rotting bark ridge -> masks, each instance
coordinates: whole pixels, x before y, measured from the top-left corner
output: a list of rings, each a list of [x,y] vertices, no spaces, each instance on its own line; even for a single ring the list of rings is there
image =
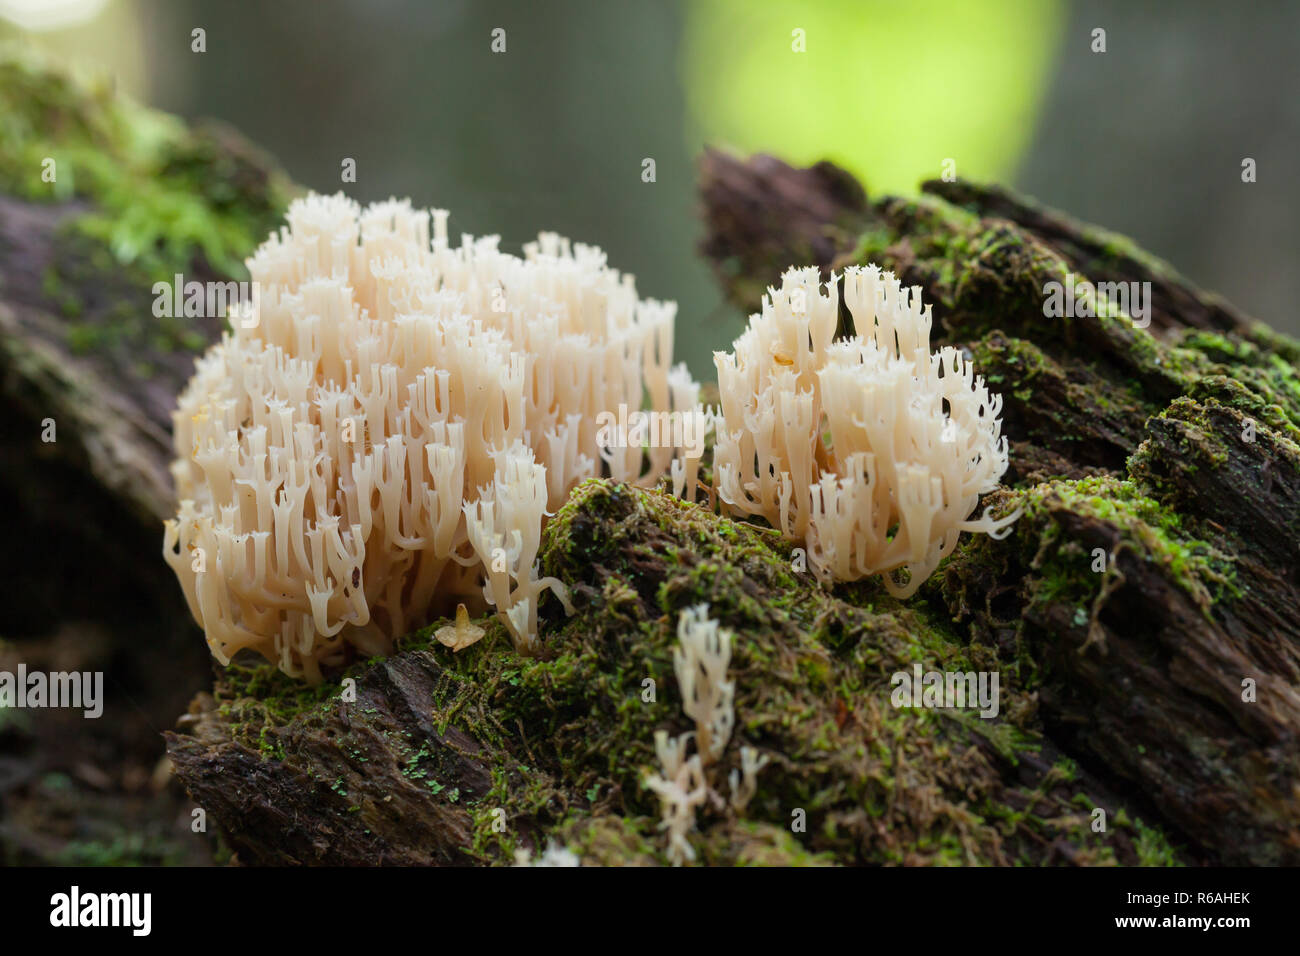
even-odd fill
[[[747,306],[791,264],[879,263],[935,303],[935,339],[966,349],[1004,400],[1004,430],[1013,444],[1006,486],[984,503],[1025,512],[1007,541],[967,538],[912,600],[896,602],[873,580],[821,590],[775,533],[654,492],[593,479],[577,489],[546,531],[541,572],[567,581],[579,610],[573,618],[542,604],[543,657],[519,658],[495,621],[482,641],[457,654],[432,640],[433,627],[407,637],[394,657],[354,665],[356,700],[343,700],[339,683],[302,689],[254,666],[220,672],[213,695],[195,701],[193,733],[168,735],[175,769],[245,863],[505,862],[557,842],[591,863],[664,863],[656,797],[641,782],[655,763],[654,731],[687,732],[671,661],[678,612],[699,602],[736,635],[729,675],[736,683],[736,726],[720,769],[738,769],[742,745],[771,758],[745,811],[707,805],[691,838],[701,863],[1300,863],[1300,659],[1300,345],[1249,320],[1127,242],[994,188],[927,182],[922,198],[867,200],[852,178],[828,165],[798,171],[766,157],[744,162],[709,153],[703,166],[709,254],[734,300]],[[891,676],[919,664],[926,670],[999,672],[1000,714],[891,706]],[[1114,307],[1083,319],[1044,316],[1044,285],[1070,276],[1092,280],[1152,282],[1150,333]]]

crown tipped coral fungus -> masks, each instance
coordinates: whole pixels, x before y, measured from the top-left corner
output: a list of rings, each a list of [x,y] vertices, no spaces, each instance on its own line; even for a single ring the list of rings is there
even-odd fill
[[[723,757],[735,725],[735,682],[726,679],[731,656],[732,632],[710,618],[707,603],[683,609],[678,618],[678,644],[674,648],[674,669],[683,699],[683,712],[695,721],[695,730],[671,738],[665,729],[655,732],[655,747],[661,771],[644,776],[645,786],[660,796],[662,815],[660,827],[669,833],[668,858],[675,866],[695,860],[695,853],[686,837],[696,824],[696,810],[711,801],[721,809],[727,804],[709,782],[709,769]],[[757,774],[770,760],[750,746],[740,746],[741,767],[730,773],[731,807],[741,812],[757,791]],[[695,739],[696,753],[686,757],[691,739]]]
[[[674,669],[683,697],[683,711],[695,721],[697,747],[706,765],[716,762],[727,745],[734,725],[734,682],[725,679],[731,655],[731,633],[709,617],[707,604],[683,610],[679,620],[678,633],[679,643],[674,648]]]
[[[288,226],[269,239],[248,262],[260,295],[253,321],[242,321],[202,358],[174,416],[179,515],[167,524],[164,550],[214,655],[224,663],[244,647],[260,652],[288,673],[318,680],[321,666],[345,661],[352,648],[366,655],[389,652],[393,638],[464,601],[495,606],[521,650],[535,647],[538,597],[547,588],[566,598],[560,581],[536,578],[535,561],[543,522],[579,480],[605,472],[615,479],[645,483],[666,472],[694,469],[682,449],[605,446],[597,441],[596,416],[622,405],[695,413],[698,389],[683,386],[684,370],[670,370],[675,305],[637,298],[633,279],[608,268],[602,251],[545,233],[519,258],[499,251],[497,236],[448,243],[446,211],[420,212],[397,200],[361,208],[348,198],[310,196],[291,205]]]
[[[955,545],[961,530],[1002,536],[1015,517],[969,519],[981,494],[994,490],[1007,466],[1007,443],[1000,435],[1001,396],[991,394],[960,351],[950,346],[930,353],[931,310],[920,302],[919,289],[904,290],[894,276],[871,266],[849,268],[844,274],[845,298],[857,335],[835,341],[839,289],[834,276],[823,294],[817,268],[791,269],[769,293],[730,353],[715,353],[721,399],[714,461],[717,492],[732,513],[762,516],[791,540],[806,542],[810,566],[823,579],[852,580],[883,572],[886,589],[900,598],[912,594]],[[902,568],[911,576],[900,582],[889,572]]]

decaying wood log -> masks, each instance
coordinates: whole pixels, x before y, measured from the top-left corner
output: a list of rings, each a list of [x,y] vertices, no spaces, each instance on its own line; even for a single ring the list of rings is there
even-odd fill
[[[948,341],[965,346],[1006,401],[1004,433],[1012,440],[1011,498],[1032,505],[1013,537],[1019,548],[975,540],[941,570],[942,605],[966,627],[969,639],[1029,656],[1041,671],[1040,702],[1045,726],[1058,742],[1151,796],[1157,809],[1221,861],[1247,863],[1295,862],[1300,851],[1295,796],[1300,790],[1300,595],[1299,380],[1296,345],[1195,287],[1132,243],[996,188],[934,181],[920,200],[880,199],[858,240],[842,242],[825,266],[872,260],[921,286]],[[1151,283],[1153,339],[1133,329],[1126,316],[1047,318],[1043,306],[1047,284],[1073,275],[1093,280]],[[718,195],[711,183],[771,183],[773,167],[713,154],[705,165],[705,196]],[[751,241],[772,258],[777,235],[727,239],[732,249]],[[733,228],[724,216],[710,215],[711,229]],[[804,171],[788,170],[788,182],[804,182]],[[773,186],[775,203],[787,192]]]
[[[317,708],[301,721],[276,731],[282,750],[295,756],[295,762],[271,759],[249,744],[232,738],[210,695],[196,699],[196,722],[190,735],[169,735],[169,754],[195,801],[222,823],[227,838],[245,864],[416,865],[462,862],[472,842],[473,821],[465,806],[491,789],[490,765],[477,756],[482,747],[456,727],[436,728],[429,702],[441,671],[432,655],[413,652],[376,664],[359,684],[355,701]],[[410,759],[394,761],[394,740],[417,740],[426,759],[413,774]],[[456,803],[440,799],[423,781],[429,768],[461,790]]]
[[[1196,287],[1131,243],[1002,190],[963,182],[924,184],[921,197],[869,199],[850,175],[826,163],[802,171],[765,156],[745,161],[710,152],[701,165],[707,254],[733,301],[751,310],[788,265],[876,262],[919,287],[935,308],[936,338],[965,348],[1003,399],[1013,467],[988,506],[1024,512],[1008,540],[966,540],[913,599],[899,604],[871,581],[825,590],[798,570],[795,554],[771,532],[653,492],[596,481],[581,486],[547,528],[542,570],[569,584],[578,612],[543,604],[543,655],[520,659],[497,621],[479,643],[457,654],[416,632],[387,660],[358,662],[319,688],[306,688],[246,661],[221,672],[166,743],[177,773],[244,863],[501,863],[560,844],[590,863],[664,863],[659,801],[643,784],[657,766],[654,731],[688,732],[671,661],[678,613],[701,601],[735,634],[736,726],[689,841],[703,863],[1300,863],[1300,346]],[[18,536],[53,540],[53,568],[9,548],[1,571],[30,597],[17,630],[36,637],[103,606],[131,608],[110,623],[109,647],[146,670],[180,644],[203,654],[159,551],[158,520],[170,514],[169,411],[195,354],[218,333],[219,319],[179,323],[151,318],[151,283],[179,268],[195,279],[220,278],[277,222],[287,188],[272,166],[227,132],[179,129],[159,154],[132,157],[120,128],[132,119],[107,99],[77,99],[56,76],[0,64],[0,98],[50,133],[48,143],[0,144],[0,370],[5,488],[19,505]],[[107,179],[40,196],[28,159],[53,154],[74,166],[89,148],[118,159],[123,189],[145,177],[163,184],[196,231],[123,233],[122,198]],[[1001,675],[998,717],[891,706],[891,675],[914,666]],[[1120,309],[1053,317],[1043,303],[1049,283],[1150,282],[1149,330]],[[767,759],[748,804],[733,803],[745,746]],[[176,668],[134,677],[164,702]],[[56,422],[57,441],[39,440],[46,418]],[[57,584],[80,568],[79,588]]]
[[[933,665],[976,669],[992,659],[980,652],[972,658],[926,613],[860,594],[831,595],[791,572],[790,552],[770,535],[660,494],[594,480],[579,489],[548,529],[544,569],[568,580],[579,612],[571,618],[549,605],[545,656],[519,659],[499,623],[486,621],[489,637],[459,654],[430,641],[431,628],[410,637],[399,654],[351,669],[357,701],[343,701],[347,681],[312,691],[256,668],[236,668],[219,677],[214,697],[196,700],[194,732],[168,734],[169,754],[197,802],[219,821],[238,858],[248,862],[373,863],[510,862],[515,852],[561,843],[591,862],[634,865],[663,859],[656,798],[640,785],[653,765],[655,729],[687,730],[672,674],[677,612],[701,600],[737,634],[730,673],[736,680],[737,731],[711,782],[720,796],[729,796],[742,742],[756,746],[774,762],[760,772],[758,793],[742,812],[720,800],[701,812],[700,860],[711,863],[934,862],[1130,862],[1197,858],[1170,847],[1098,778],[1068,759],[1034,728],[1034,697],[1004,688],[1001,723],[890,707],[890,675],[910,664],[919,641]],[[1121,822],[1102,840],[1089,829],[1093,807]],[[806,836],[789,832],[791,813],[806,815]],[[646,679],[656,682],[657,700],[645,700]]]
[[[280,219],[289,187],[281,173],[232,131],[214,125],[192,125],[125,103],[108,88],[77,84],[60,72],[6,52],[0,65],[0,382],[0,489],[9,505],[0,568],[10,600],[0,643],[0,669],[27,666],[104,672],[104,717],[91,722],[68,710],[0,714],[0,861],[30,863],[203,861],[211,852],[176,819],[182,794],[155,793],[150,781],[160,758],[159,733],[209,680],[209,658],[169,570],[160,561],[163,518],[173,514],[170,428],[176,393],[192,373],[194,359],[218,334],[224,320],[215,316],[154,316],[154,282],[238,279],[239,263]]]
[[[700,814],[694,844],[702,862],[1140,862],[1300,863],[1300,609],[1300,375],[1300,347],[1197,288],[1131,244],[1004,192],[963,183],[927,184],[921,198],[867,200],[849,176],[827,165],[801,171],[764,157],[742,162],[714,152],[702,164],[708,253],[734,300],[751,306],[788,264],[876,262],[918,285],[935,308],[937,336],[966,348],[1003,398],[1014,467],[988,505],[1025,512],[1008,540],[968,539],[911,601],[899,605],[870,581],[825,592],[793,572],[790,549],[768,532],[656,494],[595,482],[582,486],[548,528],[543,571],[568,581],[580,608],[572,619],[547,606],[542,658],[517,659],[500,628],[459,656],[414,634],[396,657],[350,671],[378,724],[357,728],[355,705],[328,698],[303,707],[292,695],[228,673],[202,711],[200,735],[168,738],[180,776],[223,822],[241,858],[378,862],[411,856],[408,817],[432,819],[427,795],[391,779],[397,765],[435,776],[441,811],[468,814],[445,824],[453,846],[425,834],[424,858],[494,862],[559,841],[589,862],[663,861],[656,803],[640,784],[654,764],[653,730],[685,731],[671,672],[673,624],[680,609],[701,600],[736,634],[737,738],[709,782],[723,796],[743,743],[768,757],[754,800],[740,811],[721,800]],[[889,706],[890,675],[918,660],[946,670],[999,671],[1003,713],[990,723]],[[1118,308],[1053,318],[1043,304],[1049,282],[1151,282],[1150,332]],[[327,846],[280,839],[276,823],[288,809]],[[248,798],[242,781],[251,773],[276,775],[275,807]],[[411,675],[418,694],[392,706],[393,672]],[[373,812],[376,799],[404,807],[393,817]],[[646,678],[659,689],[656,704],[641,701]],[[1107,811],[1108,829],[1093,831],[1098,809]],[[789,826],[803,812],[806,832]]]

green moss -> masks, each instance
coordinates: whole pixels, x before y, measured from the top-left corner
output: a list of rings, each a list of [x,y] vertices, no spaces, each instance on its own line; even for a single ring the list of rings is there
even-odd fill
[[[118,265],[138,265],[146,276],[170,279],[172,273],[189,270],[197,252],[217,273],[237,277],[244,276],[242,260],[277,223],[290,192],[286,179],[265,172],[265,159],[230,148],[235,138],[223,140],[217,130],[191,130],[176,118],[144,108],[114,94],[106,84],[83,85],[27,56],[0,60],[0,191],[39,202],[65,202],[77,197],[92,201],[92,211],[75,219],[75,229],[103,244]]]
[[[546,689],[542,707],[516,713],[565,755],[552,776],[622,794],[625,813],[653,818],[657,805],[627,770],[653,768],[653,730],[686,731],[670,663],[677,611],[702,599],[736,635],[731,671],[737,684],[737,736],[801,772],[765,772],[743,822],[781,826],[795,807],[807,815],[809,837],[794,837],[806,852],[848,862],[993,862],[1002,859],[1003,841],[988,818],[938,798],[944,810],[936,820],[913,804],[917,786],[956,796],[957,788],[989,788],[989,809],[1000,805],[997,764],[1039,749],[1038,731],[1028,728],[1034,708],[1017,687],[1003,685],[1002,706],[1023,721],[985,721],[945,712],[894,708],[889,704],[890,676],[918,662],[942,671],[998,669],[997,655],[988,647],[963,644],[923,607],[907,607],[859,585],[843,588],[859,601],[869,595],[875,610],[846,604],[792,571],[787,552],[768,534],[664,497],[592,481],[577,491],[548,529],[544,571],[575,577],[575,566],[595,563],[620,577],[593,599],[610,603],[547,639],[563,667],[535,686]],[[736,835],[726,816],[702,820],[704,853],[719,832]],[[1026,818],[1011,825],[1013,843],[1031,844],[1030,830],[1049,825]],[[656,528],[676,539],[697,542],[691,553],[677,553],[655,541]],[[879,832],[872,820],[888,820],[889,837],[862,843],[864,832]],[[646,677],[655,680],[656,702],[644,705],[639,696]],[[991,763],[971,744],[978,738],[999,758]]]
[[[656,766],[654,731],[689,731],[672,665],[678,613],[705,599],[712,615],[735,633],[730,675],[736,684],[736,728],[722,762],[709,769],[710,783],[725,796],[742,745],[755,747],[772,761],[759,774],[758,793],[742,813],[722,804],[701,809],[692,842],[702,862],[747,865],[816,865],[833,862],[968,864],[1042,860],[1043,847],[1066,838],[1078,853],[1092,853],[1068,807],[1078,788],[1071,775],[1052,771],[1035,789],[1007,784],[1011,769],[1043,748],[1034,699],[991,646],[966,643],[923,602],[898,603],[867,581],[827,591],[792,568],[789,551],[770,531],[731,521],[664,495],[593,480],[580,487],[547,527],[541,570],[568,580],[581,611],[569,619],[549,600],[543,604],[544,650],[539,657],[520,658],[494,618],[483,640],[458,654],[429,641],[432,626],[403,639],[401,652],[431,655],[441,669],[429,705],[439,734],[454,726],[477,739],[493,776],[490,792],[469,799],[475,860],[510,864],[517,850],[562,843],[591,863],[665,863],[657,797],[643,785]],[[329,713],[338,686],[309,689],[261,667],[236,667],[218,687],[227,720],[270,759],[293,760],[283,722],[308,731]],[[1001,670],[1000,719],[981,720],[969,714],[891,706],[891,676],[916,663],[932,670]],[[393,739],[403,777],[452,802],[448,774],[428,740]],[[789,827],[795,813],[807,822],[802,832]],[[352,671],[364,683],[365,662]],[[335,794],[346,814],[350,798]],[[344,734],[334,745],[353,746]]]
[[[879,262],[886,257],[888,249],[897,239],[895,232],[889,228],[875,227],[864,232],[858,237],[857,244],[848,257],[853,263]]]
[[[838,865],[834,854],[811,852],[787,829],[764,823],[742,820],[733,824],[712,828],[698,840],[700,861],[708,865],[754,866],[761,867],[821,867]]]
[[[594,815],[578,810],[557,827],[553,836],[555,842],[570,849],[587,865],[609,866],[644,865],[654,863],[659,855],[658,818],[606,814]]]
[[[179,375],[189,366],[189,358],[219,334],[224,317],[154,316],[155,282],[245,280],[243,260],[280,223],[293,189],[276,167],[230,131],[214,126],[191,127],[176,118],[135,105],[102,83],[83,84],[44,66],[32,55],[0,52],[0,191],[11,198],[56,207],[41,218],[53,247],[50,264],[39,279],[48,310],[64,319],[65,342],[72,355],[97,355],[143,381],[164,367]]]
[[[1282,348],[1282,352],[1274,351],[1244,337],[1229,334],[1194,330],[1183,333],[1181,347],[1206,357],[1203,373],[1188,390],[1189,396],[1198,399],[1213,398],[1263,422],[1293,438],[1300,433],[1300,369],[1285,347],[1285,341],[1279,340],[1272,343]]]
[[[1023,492],[1018,499],[1025,509],[1027,527],[1040,526],[1052,512],[1061,509],[1106,523],[1120,532],[1118,548],[1123,547],[1158,565],[1170,579],[1194,598],[1208,616],[1211,604],[1227,595],[1240,595],[1231,558],[1206,542],[1187,534],[1177,513],[1139,492],[1132,479],[1121,480],[1107,475],[1072,481],[1057,481]],[[1045,547],[1045,541],[1039,540],[1040,567],[1052,566],[1054,573],[1045,576],[1038,598],[1056,601],[1079,585],[1083,594],[1098,594],[1103,575],[1091,571],[1092,555],[1071,556],[1066,549]],[[1061,567],[1061,557],[1073,557],[1068,567]]]
[[[1132,825],[1136,832],[1135,845],[1138,856],[1139,865],[1146,867],[1175,867],[1182,866],[1178,851],[1159,828],[1146,826],[1141,820],[1135,820]]]
[[[1300,341],[1275,330],[1261,322],[1253,322],[1246,333],[1247,337],[1266,351],[1275,355],[1294,366],[1300,366]]]
[[[1052,680],[1053,653],[1067,633],[1073,642],[1101,640],[1097,624],[1113,591],[1124,583],[1123,565],[1131,560],[1143,563],[1191,597],[1207,619],[1214,619],[1217,604],[1238,600],[1242,595],[1233,558],[1186,527],[1178,513],[1143,493],[1134,480],[1102,475],[1078,479],[1058,479],[996,496],[995,513],[1023,510],[1010,538],[1000,543],[981,535],[966,538],[923,591],[967,625],[975,641],[996,643],[1003,662],[1021,688],[1033,693]],[[1027,632],[1027,619],[1037,622]]]
[[[231,729],[233,737],[268,758],[283,759],[285,755],[280,739],[282,729],[313,708],[330,708],[341,692],[341,685],[328,682],[313,686],[287,676],[268,661],[240,657],[219,673],[213,692],[221,715]],[[355,667],[349,675],[357,673]]]

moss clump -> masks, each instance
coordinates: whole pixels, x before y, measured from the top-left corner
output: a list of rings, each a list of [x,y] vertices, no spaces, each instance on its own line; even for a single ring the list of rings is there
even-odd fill
[[[1204,355],[1210,362],[1189,391],[1190,398],[1214,398],[1293,436],[1300,433],[1300,371],[1293,360],[1239,336],[1195,330],[1182,335],[1182,346]]]
[[[233,136],[215,127],[193,130],[174,117],[140,107],[113,93],[107,84],[82,85],[62,73],[42,67],[30,57],[0,58],[0,192],[38,202],[66,202],[76,198],[91,200],[92,208],[72,221],[74,231],[102,242],[118,265],[137,265],[145,275],[169,280],[174,272],[187,271],[198,252],[217,273],[235,277],[243,275],[242,260],[278,222],[289,195],[288,182]]]
[[[272,665],[263,661],[240,658],[226,668],[217,671],[213,692],[220,713],[230,730],[232,738],[258,751],[267,757],[283,758],[285,754],[276,732],[314,707],[329,708],[332,700],[340,693],[340,685],[328,683],[312,686],[289,678]]]
[[[1146,561],[1153,562],[1208,611],[1210,604],[1226,595],[1239,594],[1231,558],[1208,543],[1187,534],[1178,515],[1138,491],[1134,482],[1107,477],[1094,477],[1075,481],[1062,481],[1027,492],[1021,498],[1031,523],[1052,510],[1063,508],[1077,515],[1106,523],[1120,532],[1116,547],[1132,548]]]
[[[156,382],[155,390],[178,387],[192,369],[192,357],[220,334],[225,316],[155,315],[155,283],[172,287],[178,274],[184,283],[247,280],[243,259],[279,225],[293,189],[273,163],[227,129],[214,125],[187,126],[182,120],[135,105],[103,83],[82,84],[29,56],[0,53],[0,192],[21,209],[22,243],[39,252],[40,271],[30,278],[18,274],[5,296],[39,305],[62,320],[62,345],[72,357],[92,357],[113,368],[124,382],[141,383],[165,374],[172,384]]]
[[[573,619],[555,619],[541,659],[522,659],[486,641],[458,655],[433,649],[447,673],[433,703],[436,716],[502,748],[546,783],[535,789],[500,785],[483,805],[501,804],[524,831],[572,840],[596,862],[649,851],[662,862],[657,800],[640,782],[655,765],[654,730],[688,731],[671,663],[679,611],[701,601],[736,635],[729,674],[736,681],[736,731],[713,780],[722,792],[741,743],[756,747],[774,761],[759,774],[758,794],[743,813],[715,808],[700,813],[697,851],[706,863],[979,863],[1041,860],[1041,840],[1079,829],[1068,809],[1074,785],[1064,778],[1049,780],[1039,792],[1005,784],[1005,771],[1042,747],[1032,701],[1016,686],[1001,685],[1002,720],[987,721],[965,713],[892,707],[890,676],[919,662],[928,670],[997,670],[997,654],[988,647],[962,644],[922,608],[906,608],[881,593],[870,594],[873,607],[853,606],[793,569],[790,553],[768,533],[663,495],[593,480],[580,487],[548,526],[542,571],[568,579],[581,610]],[[1018,811],[1032,801],[1052,811],[1042,816]],[[498,860],[518,843],[498,839]]]
[[[829,863],[971,863],[1136,862],[1130,834],[1107,841],[1091,833],[1075,802],[1093,781],[1054,771],[1040,756],[1047,749],[1033,696],[989,645],[965,643],[924,604],[901,605],[866,581],[827,592],[819,587],[772,532],[726,519],[658,492],[593,480],[579,487],[547,527],[542,571],[568,580],[578,612],[569,619],[553,601],[543,605],[544,651],[537,658],[518,657],[504,631],[487,620],[488,636],[458,654],[428,640],[436,624],[404,639],[399,658],[420,657],[433,674],[424,733],[376,724],[353,704],[344,720],[331,693],[290,687],[267,666],[241,671],[219,686],[223,718],[268,760],[298,767],[320,767],[319,750],[376,753],[367,741],[380,734],[386,758],[400,764],[398,775],[442,806],[468,814],[470,838],[463,851],[482,863],[510,863],[519,849],[539,852],[552,842],[565,845],[590,863],[665,863],[657,797],[642,782],[656,766],[654,731],[688,732],[672,660],[679,611],[701,601],[735,636],[729,676],[736,682],[736,728],[720,763],[709,770],[711,784],[725,798],[741,745],[753,746],[771,761],[759,774],[757,794],[742,812],[720,802],[701,809],[692,841],[702,863],[733,865],[821,865]],[[893,707],[891,677],[916,665],[932,671],[1001,671],[999,717],[984,721],[972,711]],[[317,783],[340,815],[359,815],[369,831],[381,832],[385,822],[332,770]],[[467,788],[445,740],[461,732],[490,776],[485,786]],[[385,682],[385,662],[368,662],[353,669],[363,702]]]
[[[1080,633],[1089,632],[1120,574],[1119,557],[1144,563],[1188,594],[1208,617],[1216,602],[1241,596],[1232,556],[1188,532],[1178,514],[1140,491],[1133,480],[1101,475],[1078,479],[1055,480],[1000,496],[998,508],[1024,510],[1008,544],[973,538],[961,544],[934,587],[960,617],[972,611],[973,594],[985,593],[983,617],[990,627],[1022,634],[1019,607],[1013,600],[1007,613],[1017,618],[1001,618],[992,605],[999,592],[988,590],[991,579],[1005,575],[1016,578],[1031,608],[1074,608],[1067,625]],[[1021,654],[1020,664],[1034,666]]]

